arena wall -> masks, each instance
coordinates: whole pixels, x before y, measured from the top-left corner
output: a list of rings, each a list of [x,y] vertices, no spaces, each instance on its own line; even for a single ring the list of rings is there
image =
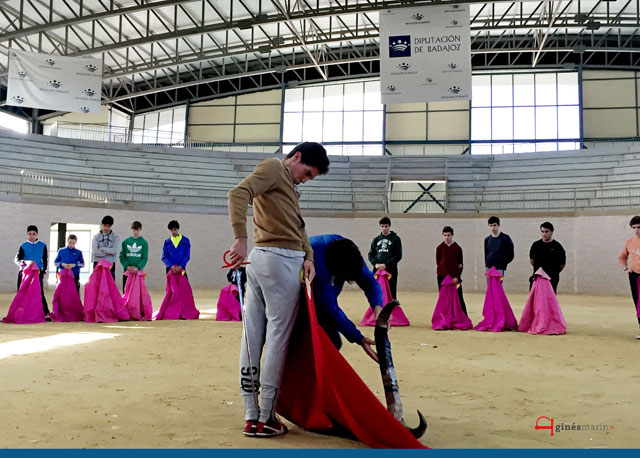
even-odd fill
[[[0,215],[4,222],[3,232],[4,238],[0,251],[0,291],[12,291],[15,287],[17,268],[13,262],[19,244],[25,240],[27,224],[36,224],[40,230],[40,239],[49,244],[50,225],[59,222],[90,224],[99,224],[103,215],[110,214],[115,218],[114,230],[122,237],[130,235],[130,223],[135,219],[143,222],[143,235],[150,243],[150,259],[146,270],[149,288],[160,289],[164,287],[164,267],[161,261],[162,242],[170,235],[166,227],[170,219],[177,219],[181,225],[181,232],[190,238],[192,245],[192,259],[188,267],[189,277],[194,288],[219,288],[226,284],[225,272],[221,269],[221,255],[234,242],[227,215],[146,211],[123,209],[35,204],[0,201]],[[525,292],[528,287],[528,279],[532,272],[528,255],[531,243],[539,238],[539,224],[547,219],[555,225],[555,238],[565,247],[567,254],[567,267],[561,275],[559,293],[609,295],[628,295],[628,281],[616,261],[625,240],[632,235],[628,223],[631,215],[594,215],[552,217],[529,215],[502,215],[502,229],[514,240],[516,256],[508,269],[504,284],[507,292]],[[488,233],[486,220],[488,215],[417,217],[392,216],[392,227],[403,239],[404,257],[400,264],[399,289],[426,291],[436,291],[434,252],[441,239],[441,230],[444,225],[453,225],[456,240],[464,249],[465,265],[463,276],[465,290],[484,291],[483,239]],[[304,216],[309,234],[338,233],[355,241],[365,257],[372,239],[379,232],[377,216],[332,218]],[[122,271],[118,265],[117,275]]]

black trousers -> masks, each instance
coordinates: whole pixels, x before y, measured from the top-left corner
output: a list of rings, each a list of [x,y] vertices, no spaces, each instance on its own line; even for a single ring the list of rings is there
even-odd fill
[[[638,287],[638,277],[640,277],[640,274],[630,271],[629,274],[629,281],[633,300],[634,306],[634,310],[637,310],[638,298],[639,298]],[[638,322],[640,326],[640,317],[638,317]]]
[[[557,294],[557,288],[559,281],[559,276],[557,277],[550,277],[550,282],[555,293]],[[531,289],[536,276],[532,275],[529,280],[529,292]]]
[[[110,270],[113,279],[115,282],[115,268],[116,264],[117,263],[113,262],[111,267]],[[94,270],[96,266],[97,266],[98,262],[94,262],[93,265]]]
[[[41,298],[43,309],[45,316],[49,315],[50,312],[48,308],[48,304],[46,298],[44,294],[43,279],[46,273],[41,271],[39,274],[39,281],[41,289]],[[22,272],[18,272],[17,285],[17,291],[18,291],[22,282]]]
[[[457,289],[458,294],[461,307],[464,313],[468,316],[468,314],[465,301],[464,302],[462,287],[462,283],[460,283],[460,285]],[[442,282],[446,277],[444,276],[437,276],[438,290],[439,288],[440,291]]]

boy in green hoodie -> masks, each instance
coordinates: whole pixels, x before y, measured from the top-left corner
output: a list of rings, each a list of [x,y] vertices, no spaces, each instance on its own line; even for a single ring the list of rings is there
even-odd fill
[[[396,233],[390,230],[391,220],[385,216],[379,222],[382,233],[373,239],[368,256],[371,263],[374,267],[373,271],[375,275],[376,270],[384,270],[390,274],[389,285],[393,299],[396,299],[398,270],[397,265],[402,257],[402,247],[400,238]]]
[[[148,258],[148,242],[140,235],[142,228],[142,224],[138,221],[134,221],[131,226],[132,232],[132,236],[127,238],[122,242],[122,246],[119,258],[124,272],[135,272],[138,270],[143,270],[146,265]],[[123,274],[123,292],[127,281],[127,276]]]

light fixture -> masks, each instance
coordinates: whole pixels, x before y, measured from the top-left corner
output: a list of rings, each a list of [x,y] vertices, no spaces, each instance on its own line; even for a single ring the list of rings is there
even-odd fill
[[[585,25],[586,29],[589,30],[598,30],[601,26],[601,22],[597,21],[588,21]]]
[[[574,19],[577,23],[581,24],[585,22],[589,19],[589,15],[586,13],[579,13],[574,16]]]
[[[253,21],[250,19],[241,19],[243,20],[239,20],[235,23],[238,28],[243,30],[250,29],[253,27]]]

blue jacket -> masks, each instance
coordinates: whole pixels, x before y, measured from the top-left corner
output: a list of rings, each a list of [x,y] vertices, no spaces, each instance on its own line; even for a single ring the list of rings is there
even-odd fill
[[[339,349],[342,345],[340,334],[344,335],[347,340],[352,343],[360,343],[364,337],[362,334],[339,307],[337,299],[343,288],[344,280],[336,278],[332,279],[325,263],[324,255],[327,245],[334,240],[343,239],[340,235],[333,234],[313,236],[308,239],[314,251],[314,260],[316,275],[313,281],[313,291],[318,321],[334,344]],[[358,285],[364,292],[371,307],[378,305],[383,306],[382,289],[363,260],[362,270],[359,278],[355,280]]]
[[[80,273],[80,269],[84,266],[84,261],[82,251],[75,248],[71,249],[66,247],[59,250],[57,256],[54,261],[55,266],[59,269],[61,268],[61,264],[75,264],[76,266],[71,269],[73,271],[73,275],[77,277]]]
[[[497,238],[490,235],[486,237],[484,243],[485,265],[487,268],[494,267],[500,270],[506,270],[507,266],[514,258],[514,245],[510,237],[504,233],[500,233]]]
[[[43,242],[38,240],[33,243],[26,241],[21,244],[15,258],[15,262],[22,270],[24,261],[34,261],[42,273],[46,272],[48,265],[48,252],[46,244]]]
[[[182,238],[177,247],[174,247],[172,240],[169,238],[164,242],[162,260],[166,267],[170,268],[174,265],[178,265],[185,269],[190,259],[190,242],[188,238],[183,235]]]

